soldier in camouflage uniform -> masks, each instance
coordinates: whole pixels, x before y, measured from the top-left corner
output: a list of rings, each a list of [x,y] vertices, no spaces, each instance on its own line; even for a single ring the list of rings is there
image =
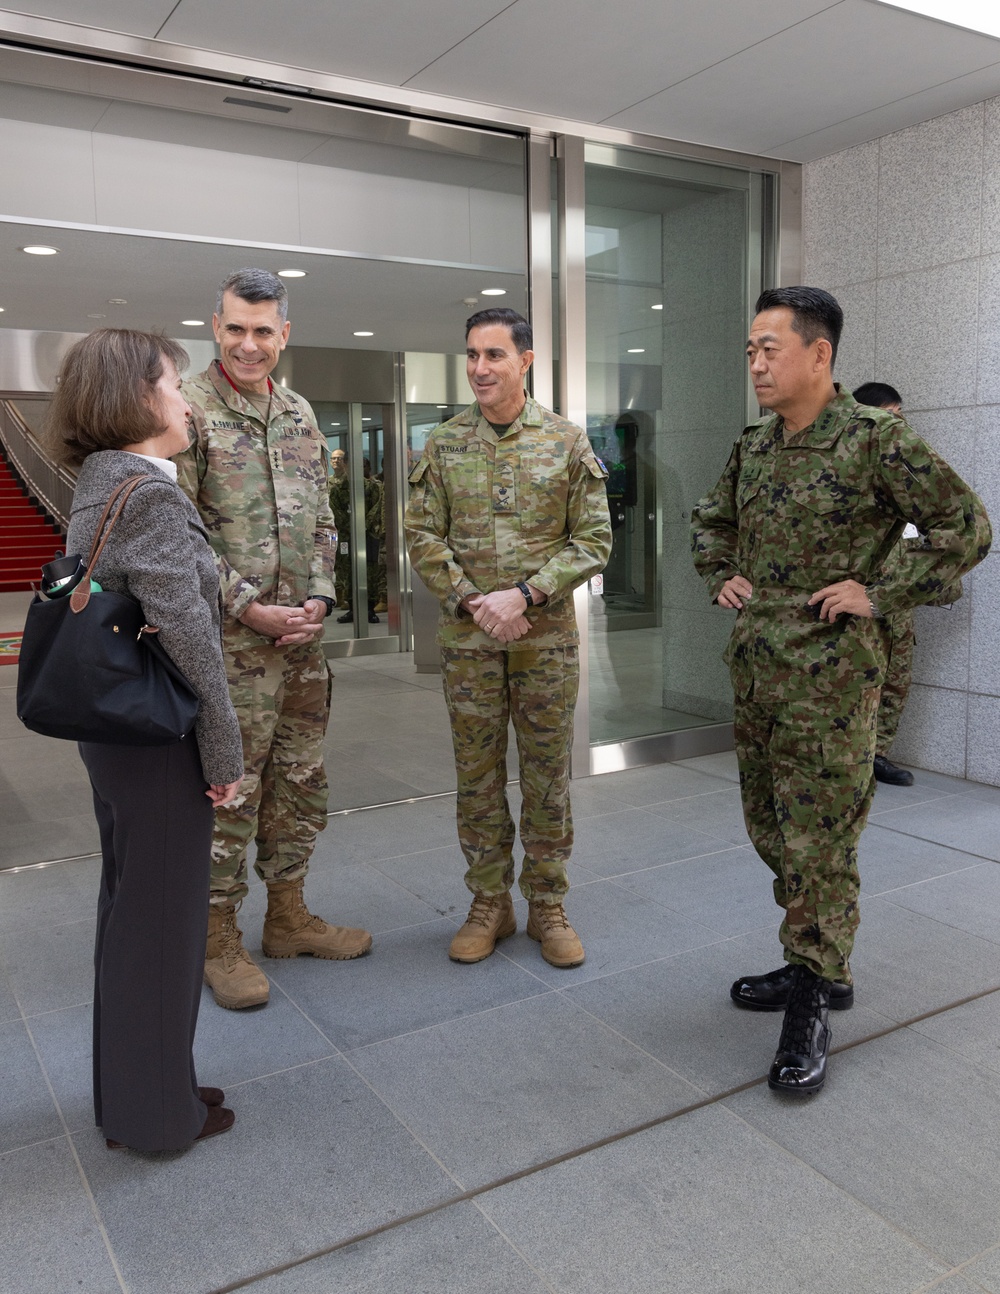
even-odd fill
[[[328,959],[349,959],[367,952],[372,940],[366,931],[330,926],[307,911],[301,894],[317,832],[326,826],[327,784],[321,751],[329,714],[330,679],[322,644],[323,620],[333,605],[336,534],[327,498],[327,449],[307,401],[269,379],[288,337],[287,292],[281,280],[264,270],[242,270],[221,285],[213,326],[222,357],[183,388],[192,410],[193,445],[177,458],[178,480],[200,512],[218,560],[224,610],[223,643],[232,700],[240,721],[247,774],[236,802],[216,814],[205,978],[220,1005],[237,1009],[268,1001],[268,981],[243,948],[235,910],[247,892],[247,850],[254,837],[257,849],[255,869],[269,890],[262,944],[266,956],[289,957],[305,953]]]
[[[336,569],[336,603],[345,609],[338,618],[339,623],[349,623],[353,618],[351,608],[353,572],[349,548],[351,535],[350,481],[347,469],[348,460],[344,450],[338,449],[331,453],[331,474],[329,482],[329,500],[338,536],[339,558]],[[365,475],[364,482],[368,600],[368,623],[379,623],[375,607],[377,599],[377,561],[373,561],[380,543],[380,535],[384,535],[384,509],[382,484]]]
[[[817,1092],[824,1082],[829,1039],[828,1010],[853,1003],[850,957],[858,918],[857,844],[871,804],[876,720],[885,653],[876,617],[927,602],[987,554],[992,536],[980,499],[897,415],[860,405],[831,381],[843,316],[834,298],[816,288],[771,289],[759,298],[747,349],[758,402],[773,414],[744,430],[715,489],[692,511],[694,561],[714,600],[738,613],[726,655],[735,691],[735,736],[745,817],[752,843],[774,874],[774,895],[785,916],[779,932],[787,964],[776,972],[739,979],[730,990],[736,1004],[758,1010],[785,1009],[784,1027],[768,1081],[774,1089],[799,1093]],[[908,521],[917,524],[929,542],[906,553],[893,574],[882,567]]]
[[[449,956],[457,962],[474,963],[492,954],[497,940],[513,933],[514,826],[506,796],[508,719],[513,719],[519,754],[522,800],[520,835],[525,854],[519,884],[529,906],[527,934],[540,942],[542,956],[555,967],[577,966],[585,959],[581,941],[566,919],[563,905],[573,833],[569,796],[569,766],[579,666],[573,590],[605,566],[612,546],[603,468],[583,431],[527,398],[522,382],[532,360],[530,327],[516,311],[501,309],[481,311],[466,322],[467,372],[477,403],[431,432],[421,459],[411,471],[405,534],[413,567],[441,603],[438,639],[456,759],[458,835],[467,864],[466,883],[474,897],[467,920],[451,942]]]

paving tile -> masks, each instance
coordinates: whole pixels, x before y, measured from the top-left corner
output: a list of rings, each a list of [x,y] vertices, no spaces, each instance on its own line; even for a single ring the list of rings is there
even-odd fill
[[[1000,1074],[1000,993],[992,993],[973,1001],[957,1006],[909,1026],[912,1030],[957,1053],[976,1067],[982,1066]]]
[[[781,915],[774,901],[772,883],[773,875],[751,847],[736,847],[729,845],[721,852],[638,871],[614,878],[618,886],[644,896],[717,932],[720,937],[741,934],[762,926],[775,929]]]
[[[678,761],[676,765],[739,783],[739,772],[737,756],[735,751],[725,751]]]
[[[642,807],[705,794],[731,786],[727,779],[691,769],[679,763],[668,763],[602,775],[599,779],[602,789],[613,795],[619,795],[625,803],[638,807]]]
[[[0,1294],[98,1294],[117,1294],[120,1287],[66,1138],[62,1138],[0,1156],[0,1196],[3,1200],[3,1219],[0,1225]]]
[[[932,841],[982,857],[1000,861],[1000,811],[996,805],[978,796],[963,795],[881,814],[878,819],[879,826]]]
[[[950,1276],[943,1281],[933,1285],[928,1294],[985,1294],[991,1294],[995,1291],[1000,1294],[1000,1285],[983,1284],[974,1273],[974,1269],[962,1267],[962,1271],[971,1279],[957,1274]]]
[[[412,892],[372,866],[331,864],[321,859],[310,868],[305,893],[309,908],[332,924],[363,927],[377,934],[434,919],[438,914],[431,905],[416,896]],[[265,886],[260,886],[260,898],[263,904]]]
[[[455,801],[450,797],[366,811],[330,819],[326,830],[318,836],[312,869],[328,865],[370,862],[452,844],[455,840]]]
[[[0,1022],[12,1021],[21,1019],[21,1013],[12,987],[5,973],[0,969]],[[2,964],[2,951],[0,951],[0,964]]]
[[[268,973],[337,1047],[348,1050],[531,996],[545,991],[541,980],[516,966],[508,957],[496,955],[477,965],[459,965],[448,960],[447,951],[456,923],[441,919],[427,924],[384,934],[368,956],[349,963],[317,963],[307,958],[270,962]]]
[[[584,819],[575,825],[574,860],[598,876],[612,877],[678,860],[712,853],[728,847],[730,843],[724,836],[711,835],[665,819],[660,814],[637,808]]]
[[[54,925],[46,929],[7,931],[0,943],[0,966],[24,1014],[29,1015],[91,1001],[93,997],[93,964],[96,918]]]
[[[0,1088],[0,1154],[62,1135],[63,1128],[25,1025],[18,1020],[0,1024],[0,1052],[3,1056],[4,1081]]]
[[[975,860],[970,860],[971,865],[964,870],[947,876],[912,884],[885,896],[886,901],[932,918],[941,923],[995,944],[1000,944],[1000,865],[992,862],[975,864]]]
[[[348,1247],[252,1285],[257,1294],[373,1294],[404,1291],[408,1294],[550,1294],[550,1287],[541,1280],[473,1203],[463,1203]]]
[[[909,1294],[946,1270],[895,1228],[721,1108],[715,1106],[649,1130],[479,1197],[481,1207],[555,1291],[588,1294],[625,1290],[632,1294],[743,1294],[842,1294],[846,1290]],[[766,1097],[755,1089],[747,1099]]]
[[[456,1186],[349,1067],[336,1057],[248,1084],[232,1099],[238,1120],[231,1132],[183,1152],[144,1155],[131,1152],[109,1154],[96,1130],[73,1138],[129,1289],[136,1294],[164,1294],[164,1272],[169,1272],[169,1288],[194,1294],[249,1275],[450,1197]]]
[[[966,853],[885,828],[871,819],[861,838],[859,848],[859,869],[862,886],[862,896],[882,894],[937,876],[945,876],[980,864],[980,859]]]
[[[1000,985],[1000,947],[878,897],[861,903],[861,921],[851,962],[855,984],[864,991],[864,1002],[874,1010],[899,1022],[950,1004],[971,995]]]
[[[584,945],[586,959],[582,966],[569,969],[552,967],[542,960],[538,944],[524,933],[527,920],[527,903],[518,897],[514,900],[519,933],[502,943],[503,956],[511,959],[551,986],[564,987],[716,942],[719,938],[718,932],[688,917],[674,913],[608,881],[598,881],[571,890],[566,902],[566,912]]]
[[[1000,1249],[994,1248],[963,1267],[961,1276],[953,1277],[939,1288],[943,1294],[979,1294],[984,1290],[989,1294],[1000,1294]],[[951,1282],[961,1282],[952,1289]],[[961,1283],[964,1283],[966,1288],[962,1290]],[[936,1288],[933,1294],[940,1294]]]
[[[88,1003],[31,1017],[28,1025],[42,1059],[42,1063],[69,1132],[90,1130],[95,1127],[92,1084],[92,1005]]]
[[[647,806],[650,811],[692,829],[701,831],[716,838],[722,838],[732,844],[745,845],[749,839],[744,821],[742,803],[739,789],[729,784],[726,788],[712,793],[665,803],[659,802]]]
[[[13,873],[0,871],[0,940],[6,930],[28,930],[84,919],[96,919],[101,863],[100,858],[89,858]]]
[[[825,1090],[817,1099],[804,1101],[755,1090],[727,1098],[726,1105],[753,1126],[813,1166],[821,1174],[953,1266],[1000,1242],[1000,1216],[995,1205],[1000,1186],[1000,1125],[994,1115],[1000,1095],[1000,1075],[956,1065],[953,1052],[906,1029],[832,1058]],[[879,1288],[874,1282],[857,1288]]]
[[[754,933],[569,988],[570,999],[713,1096],[765,1076],[772,1060],[781,1028],[782,1013],[751,1012],[736,1007],[729,998],[730,984],[741,975],[763,973],[783,963],[776,922],[773,929]],[[892,1022],[868,1007],[866,994],[860,988],[854,1009],[832,1014],[831,1025],[836,1047],[887,1028]]]
[[[531,1166],[553,1156],[700,1100],[704,1094],[558,994],[548,994],[353,1052],[350,1059],[401,1119],[467,1188]]]
[[[456,843],[441,848],[374,862],[373,869],[391,879],[426,903],[438,915],[464,919],[472,897],[462,880],[467,867],[462,851]]]
[[[92,814],[78,814],[68,817],[54,817],[41,821],[5,823],[2,845],[0,849],[0,869],[27,866],[35,863],[94,854],[99,850],[99,838],[96,823]]]

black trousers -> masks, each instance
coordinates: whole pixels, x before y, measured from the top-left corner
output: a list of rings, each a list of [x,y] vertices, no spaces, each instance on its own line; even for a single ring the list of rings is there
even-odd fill
[[[127,747],[80,743],[80,752],[90,776],[103,858],[96,939],[93,1032],[93,1078],[96,1121],[107,1137],[142,1151],[181,1149],[192,1143],[204,1124],[207,1109],[198,1097],[192,1049],[200,1001],[206,942],[213,808],[206,795],[196,739],[191,736],[169,746]]]

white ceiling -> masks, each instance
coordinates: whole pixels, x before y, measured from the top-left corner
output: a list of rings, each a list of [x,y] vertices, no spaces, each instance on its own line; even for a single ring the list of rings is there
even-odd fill
[[[866,0],[559,0],[269,0],[21,0],[17,13],[74,24],[381,84],[797,161],[809,160],[1000,93],[1000,41]]]

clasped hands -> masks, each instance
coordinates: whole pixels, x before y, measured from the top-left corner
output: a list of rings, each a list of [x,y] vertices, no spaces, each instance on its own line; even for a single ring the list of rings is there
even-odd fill
[[[871,606],[865,586],[856,581],[849,579],[826,586],[815,593],[808,600],[807,606],[819,606],[818,619],[833,622],[841,613],[867,618],[872,618]],[[741,610],[745,602],[753,596],[753,585],[742,576],[734,576],[726,581],[716,599],[718,605],[731,609]]]
[[[323,632],[323,622],[327,612],[326,602],[316,599],[307,599],[302,607],[284,607],[252,602],[238,618],[245,625],[263,636],[272,638],[277,646],[283,646],[307,643],[319,638]]]
[[[519,639],[529,632],[531,623],[525,614],[525,599],[518,589],[497,590],[487,594],[475,594],[462,599],[461,607],[471,614],[476,624],[500,643],[509,643]]]

